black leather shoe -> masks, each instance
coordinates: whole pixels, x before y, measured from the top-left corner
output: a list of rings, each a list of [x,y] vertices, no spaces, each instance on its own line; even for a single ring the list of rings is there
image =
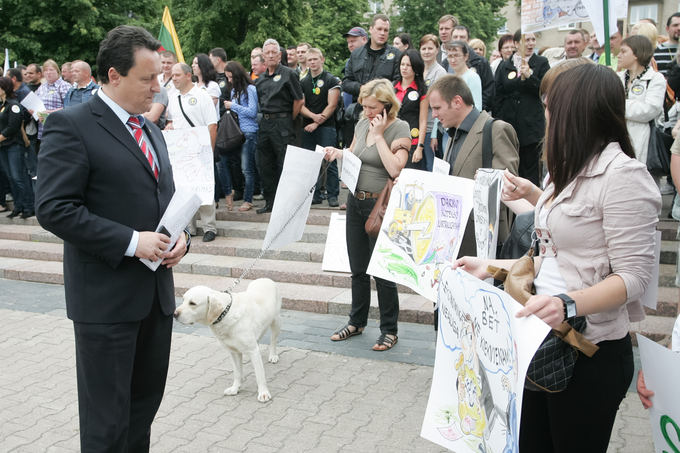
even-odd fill
[[[21,214],[21,218],[23,219],[27,219],[35,215],[34,211],[25,211]]]
[[[337,197],[329,197],[328,200],[328,205],[331,207],[339,207],[339,203]]]
[[[22,211],[14,210],[6,217],[11,218],[13,218],[18,216],[22,213],[20,212]]]
[[[263,207],[256,210],[257,215],[258,214],[271,213],[274,206],[268,203]]]
[[[210,242],[215,240],[216,236],[215,232],[209,231],[203,235],[203,237],[202,241],[205,242]]]
[[[322,203],[322,199],[320,198],[313,198],[311,204],[313,205],[317,205]]]

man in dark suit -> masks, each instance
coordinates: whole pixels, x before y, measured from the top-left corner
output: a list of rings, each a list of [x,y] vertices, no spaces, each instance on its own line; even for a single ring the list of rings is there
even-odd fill
[[[149,110],[154,94],[159,91],[160,60],[157,51],[161,44],[140,27],[120,26],[110,31],[101,43],[97,58],[98,74],[102,82],[102,89],[87,102],[52,114],[47,118],[38,165],[37,216],[42,226],[64,240],[64,279],[68,317],[74,322],[81,444],[81,451],[149,451],[151,424],[162,399],[168,367],[173,312],[175,308],[174,285],[171,267],[178,263],[187,250],[187,236],[181,235],[174,248],[168,251],[169,239],[166,235],[154,232],[174,192],[173,176],[164,140],[156,125],[143,121],[142,114]],[[162,265],[154,273],[138,259],[162,260]]]
[[[487,112],[475,110],[471,92],[466,84],[459,76],[447,75],[440,78],[430,86],[428,95],[434,118],[438,118],[444,127],[449,129],[450,138],[447,143],[447,148],[444,153],[444,158],[450,165],[449,175],[473,179],[477,170],[483,166],[483,136],[484,126],[491,117]],[[519,146],[517,135],[511,125],[501,120],[491,122],[491,149],[492,153],[491,168],[498,169],[508,169],[512,174],[517,174],[519,158],[518,152]],[[473,216],[471,214],[462,240],[459,256],[476,256],[476,246]],[[506,239],[510,229],[508,209],[501,205],[499,216],[499,243]]]

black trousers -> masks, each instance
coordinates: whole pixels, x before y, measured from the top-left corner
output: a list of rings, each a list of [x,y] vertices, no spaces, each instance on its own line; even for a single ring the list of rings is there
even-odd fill
[[[257,141],[257,163],[264,197],[268,204],[273,203],[275,196],[278,183],[283,167],[286,149],[288,145],[293,143],[295,139],[292,118],[290,117],[262,119],[258,132]]]
[[[109,324],[98,324],[74,322],[81,447],[81,452],[148,452],[150,443],[150,428],[162,400],[168,369],[173,317],[162,314],[157,298],[148,316],[143,321]]]
[[[524,146],[520,146],[519,151],[519,158],[518,175],[529,180],[538,187],[541,187],[540,182],[540,159],[542,148],[542,142],[531,144]]]
[[[365,223],[377,199],[358,200],[349,193],[347,203],[346,237],[351,273],[351,281],[352,299],[349,324],[359,328],[367,325],[371,297],[370,276],[366,273],[375,244],[376,240],[368,236],[365,230]],[[390,281],[375,277],[380,315],[380,333],[396,335],[398,330],[397,325],[399,310],[398,292],[396,284]]]
[[[590,358],[580,353],[574,369],[573,377],[565,391],[553,394],[525,390],[523,396],[519,444],[521,453],[574,453],[606,453],[616,414],[621,403],[632,380],[634,364],[630,334],[619,340],[598,342],[599,350]]]

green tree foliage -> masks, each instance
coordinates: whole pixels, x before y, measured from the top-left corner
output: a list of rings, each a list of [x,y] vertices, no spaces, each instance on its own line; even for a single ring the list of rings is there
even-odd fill
[[[505,19],[498,15],[499,11],[508,2],[504,0],[441,0],[434,2],[430,0],[394,0],[394,6],[399,14],[392,17],[393,25],[393,30],[402,29],[410,34],[414,43],[418,43],[421,37],[428,33],[438,34],[438,19],[445,14],[452,14],[458,18],[460,24],[465,25],[470,29],[470,38],[478,38],[488,43],[495,39],[497,30],[503,25]]]
[[[79,58],[94,64],[100,43],[108,30],[123,24],[144,26],[156,36],[162,13],[161,0],[118,0],[114,1],[98,0],[0,0],[0,17],[2,21],[0,28],[0,43],[9,49],[11,64],[15,61],[25,64],[37,62],[41,63],[50,57],[60,64]],[[0,55],[0,61],[4,61],[4,51]]]
[[[197,53],[208,53],[213,47],[221,47],[226,50],[228,58],[241,62],[248,69],[250,65],[250,51],[255,47],[260,47],[267,38],[274,38],[284,47],[289,43],[298,43],[300,24],[305,20],[302,0],[252,0],[247,2],[240,0],[174,0],[171,10],[184,55],[188,62]]]
[[[312,2],[305,0],[254,0],[247,2],[240,0],[173,0],[171,11],[186,60],[199,52],[208,53],[213,47],[224,47],[229,59],[234,59],[249,67],[252,48],[261,46],[267,38],[274,38],[284,47],[304,41],[322,49],[326,57],[326,66],[338,75],[349,55],[343,33],[367,20],[362,15],[368,8],[367,0],[316,0]]]
[[[355,26],[361,26],[368,30],[368,23],[370,19],[364,16],[364,12],[368,11],[368,0],[323,0],[305,3],[305,7],[307,20],[300,29],[300,40],[309,43],[313,46],[321,49],[325,57],[327,70],[337,76],[341,76],[341,72],[349,55],[346,40],[342,35]]]

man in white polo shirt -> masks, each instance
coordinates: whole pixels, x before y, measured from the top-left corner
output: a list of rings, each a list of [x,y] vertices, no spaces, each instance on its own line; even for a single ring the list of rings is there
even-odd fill
[[[176,63],[172,69],[172,76],[173,82],[178,91],[169,98],[168,111],[168,120],[166,129],[181,129],[193,127],[207,126],[210,134],[212,147],[214,151],[217,129],[217,122],[214,105],[211,97],[203,90],[197,87],[192,81],[192,68],[184,63]],[[204,233],[202,242],[209,242],[214,240],[217,232],[216,227],[215,206],[213,202],[209,205],[201,205],[197,215],[189,228],[192,234],[196,233],[196,223],[201,226]]]

